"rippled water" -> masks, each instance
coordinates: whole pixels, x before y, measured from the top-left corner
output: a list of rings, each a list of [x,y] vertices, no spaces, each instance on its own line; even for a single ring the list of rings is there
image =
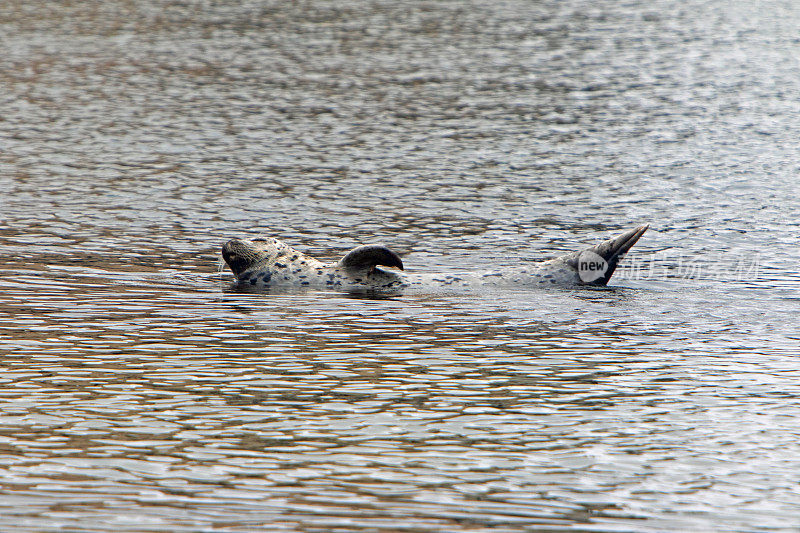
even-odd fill
[[[800,109],[800,12],[793,2],[690,2],[300,2],[8,2],[0,4],[0,346],[0,530],[139,531],[796,531],[800,526],[800,430],[798,192]],[[401,254],[408,269],[418,272],[494,268],[570,251],[641,223],[652,225],[606,290],[501,290],[464,294],[417,294],[377,300],[334,293],[255,294],[232,291],[230,272],[219,272],[219,248],[226,238],[268,233],[320,258],[333,259],[357,243],[384,242]]]

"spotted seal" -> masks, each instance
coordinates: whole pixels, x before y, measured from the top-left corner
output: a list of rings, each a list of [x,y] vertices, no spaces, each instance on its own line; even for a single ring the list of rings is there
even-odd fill
[[[251,240],[231,239],[222,247],[222,256],[240,285],[257,289],[274,288],[293,288],[330,289],[351,292],[398,292],[417,287],[425,288],[498,286],[587,285],[602,286],[607,284],[622,257],[639,239],[649,226],[643,225],[589,248],[528,266],[482,272],[471,272],[455,274],[408,274],[377,267],[382,266],[404,270],[403,262],[397,254],[383,245],[363,245],[350,250],[339,261],[326,263],[305,255],[277,239],[270,237],[257,237]]]

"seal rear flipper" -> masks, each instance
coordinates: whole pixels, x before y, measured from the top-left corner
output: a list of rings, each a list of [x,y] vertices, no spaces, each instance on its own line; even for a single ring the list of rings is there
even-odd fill
[[[338,266],[347,271],[356,273],[364,271],[371,272],[379,265],[404,269],[403,264],[399,256],[385,246],[377,245],[364,245],[351,250],[339,261]]]
[[[602,286],[606,285],[615,271],[619,261],[624,255],[639,239],[650,225],[643,225],[626,232],[615,238],[610,239],[590,248],[569,255],[564,258],[571,266],[577,269],[582,283],[592,285]]]

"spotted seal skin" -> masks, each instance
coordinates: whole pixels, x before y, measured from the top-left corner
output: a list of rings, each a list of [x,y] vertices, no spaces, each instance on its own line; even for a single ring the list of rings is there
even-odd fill
[[[257,288],[273,287],[278,288],[305,287],[317,289],[331,289],[348,291],[369,290],[394,291],[406,286],[402,278],[394,272],[376,268],[380,265],[404,269],[400,257],[384,246],[373,245],[361,246],[349,251],[339,262],[325,263],[302,253],[275,238],[267,237],[258,237],[252,240],[232,239],[223,246],[221,254],[240,284]]]
[[[306,255],[273,237],[258,237],[251,240],[231,239],[222,247],[222,255],[240,285],[256,289],[289,288],[328,289],[350,292],[379,292],[394,293],[416,288],[430,289],[517,286],[535,286],[606,285],[624,254],[636,243],[649,226],[643,225],[594,246],[526,267],[504,269],[485,272],[469,272],[454,274],[412,274],[379,268],[381,266],[403,270],[404,266],[398,255],[382,245],[366,245],[351,249],[340,261],[326,263]]]

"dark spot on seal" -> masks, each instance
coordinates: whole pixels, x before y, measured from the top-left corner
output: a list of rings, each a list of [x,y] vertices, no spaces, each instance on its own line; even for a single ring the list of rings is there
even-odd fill
[[[302,285],[306,286],[310,284],[310,282],[308,281],[304,281],[300,283],[302,284],[300,285]]]
[[[252,285],[256,285],[258,281],[257,277],[254,277],[248,282]]]
[[[294,261],[297,260],[299,256],[297,255],[292,255],[294,256],[290,257],[290,261]]]
[[[284,268],[288,265],[276,262],[275,265],[275,267],[283,269]]]
[[[269,272],[264,272],[262,276],[265,283],[269,282],[271,279],[271,273]]]

